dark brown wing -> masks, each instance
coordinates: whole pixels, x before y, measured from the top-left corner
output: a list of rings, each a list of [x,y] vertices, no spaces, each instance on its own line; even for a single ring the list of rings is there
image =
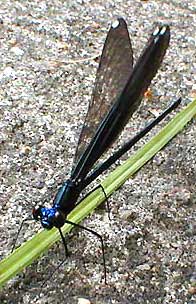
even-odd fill
[[[161,64],[168,46],[170,38],[170,31],[169,26],[163,26],[156,30],[150,38],[142,54],[138,60],[125,86],[120,95],[115,98],[114,104],[102,121],[91,141],[82,155],[71,176],[72,180],[78,181],[82,184],[84,179],[91,169],[94,164],[100,157],[111,145],[119,135],[130,118],[141,102],[144,93],[150,84],[157,71]]]
[[[96,76],[95,84],[91,100],[82,130],[80,135],[74,160],[74,164],[77,164],[81,156],[84,152],[89,143],[94,136],[100,123],[107,114],[114,102],[122,92],[131,74],[133,65],[133,55],[131,43],[126,23],[123,18],[118,18],[112,25],[108,33],[103,49],[99,65]]]

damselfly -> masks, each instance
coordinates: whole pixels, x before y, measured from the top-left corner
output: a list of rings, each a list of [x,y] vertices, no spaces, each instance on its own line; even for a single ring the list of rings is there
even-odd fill
[[[78,200],[79,196],[84,189],[103,172],[106,170],[118,159],[146,134],[180,103],[180,99],[169,106],[163,113],[150,123],[109,158],[93,171],[93,167],[96,162],[108,149],[117,138],[132,115],[140,104],[145,92],[149,86],[152,80],[161,64],[169,44],[170,36],[170,31],[169,26],[165,25],[156,29],[150,37],[145,48],[134,67],[133,66],[133,53],[130,39],[126,23],[122,18],[118,18],[112,25],[107,35],[97,72],[95,84],[92,96],[82,130],[79,139],[75,155],[74,164],[70,178],[62,184],[55,197],[51,208],[47,208],[41,205],[33,209],[33,218],[41,223],[44,228],[49,229],[55,227],[59,230],[67,255],[68,251],[61,227],[66,223],[82,228],[94,234],[100,239],[102,246],[104,270],[104,275],[106,279],[106,271],[103,241],[101,235],[90,229],[69,221],[66,216],[79,204]]]

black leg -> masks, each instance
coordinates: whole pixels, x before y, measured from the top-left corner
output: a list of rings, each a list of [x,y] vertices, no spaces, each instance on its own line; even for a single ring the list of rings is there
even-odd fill
[[[65,238],[63,235],[62,231],[59,227],[58,229],[61,237],[62,243],[63,241],[63,246],[65,250],[65,254],[66,258],[70,256],[67,246]],[[44,281],[41,286],[41,290],[42,289],[46,282],[50,279],[51,279],[51,278],[58,269],[63,265],[66,260],[65,258],[63,261],[59,263],[59,264],[54,270]]]
[[[70,255],[68,250],[65,238],[63,235],[63,234],[60,228],[58,229],[62,240],[65,251],[66,258],[67,257]]]
[[[104,188],[100,183],[99,185],[94,188],[83,197],[77,204],[78,206],[80,203],[80,202],[90,195],[92,193],[98,189],[101,188],[104,194],[105,198],[106,204],[108,215],[109,220],[111,220],[110,213],[111,215],[111,209],[110,207],[108,198]]]
[[[108,198],[104,188],[101,184],[98,186],[96,187],[99,188],[97,187],[101,187],[102,190],[105,196],[106,205],[107,209],[108,215],[109,220],[111,220],[110,213],[111,215],[111,208],[110,207]],[[97,189],[96,188],[94,189],[93,190]]]
[[[65,223],[70,224],[74,226],[89,232],[96,236],[97,237],[98,237],[101,243],[102,251],[103,262],[104,272],[104,276],[105,284],[107,284],[106,275],[107,274],[106,269],[105,254],[104,243],[101,235],[96,232],[95,231],[83,226],[79,224],[77,224],[68,220],[66,220]]]
[[[15,239],[12,247],[11,254],[14,250],[16,245],[17,240],[22,229],[25,222],[34,220],[32,217],[31,218],[27,218],[22,221],[20,225],[20,228],[19,228]]]

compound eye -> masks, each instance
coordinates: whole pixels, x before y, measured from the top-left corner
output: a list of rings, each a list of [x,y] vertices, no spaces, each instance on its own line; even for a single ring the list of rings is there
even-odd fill
[[[33,217],[35,220],[39,220],[41,217],[41,210],[42,206],[37,206],[33,208],[32,213]]]
[[[63,226],[64,225],[65,217],[63,213],[59,211],[56,211],[55,216],[53,219],[53,223],[56,228],[59,228]]]

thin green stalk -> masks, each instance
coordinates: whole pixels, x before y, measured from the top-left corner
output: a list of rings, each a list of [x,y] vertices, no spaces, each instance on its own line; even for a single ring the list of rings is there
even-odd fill
[[[102,184],[108,197],[117,189],[129,178],[135,173],[157,153],[161,149],[178,133],[182,130],[185,125],[196,115],[196,100],[192,101],[188,106],[175,116],[160,132],[141,148],[122,165],[116,168],[108,177],[103,180]],[[36,234],[33,238],[26,242],[6,258],[0,262],[0,286],[3,286],[8,280],[12,278],[35,260],[57,241],[60,237],[58,230],[54,228],[50,231],[44,230]],[[78,223],[86,217],[99,205],[106,199],[101,189],[98,189],[93,192],[87,197],[72,211],[68,217],[69,220],[73,222]],[[64,234],[68,233],[73,227],[72,225],[65,224],[62,229]]]

